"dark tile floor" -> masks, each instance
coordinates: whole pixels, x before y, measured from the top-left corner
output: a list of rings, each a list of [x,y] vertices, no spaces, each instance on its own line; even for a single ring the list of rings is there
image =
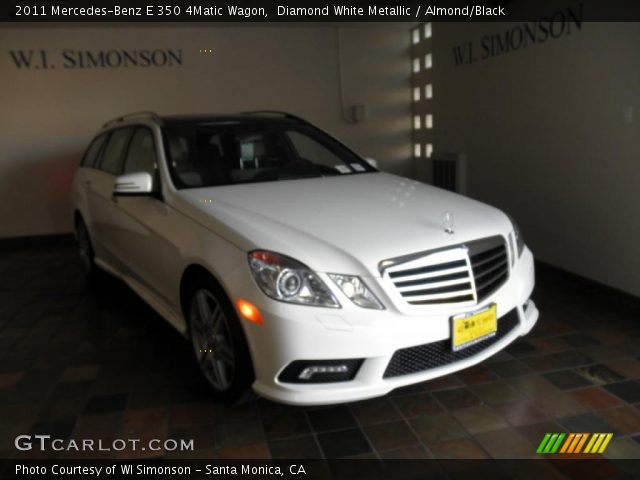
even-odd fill
[[[380,399],[323,408],[295,408],[258,399],[237,407],[213,404],[193,362],[188,344],[122,283],[107,277],[97,287],[84,286],[72,245],[59,245],[6,249],[0,253],[0,459],[19,456],[13,445],[15,435],[41,433],[63,438],[112,440],[116,438],[194,439],[195,452],[123,452],[117,455],[216,458],[432,458],[510,458],[535,457],[534,450],[545,432],[613,432],[615,436],[604,455],[611,458],[640,458],[640,301],[594,285],[549,267],[540,266],[535,297],[543,316],[532,334],[480,365],[457,374],[396,391]],[[81,454],[70,452],[62,455],[73,457]]]

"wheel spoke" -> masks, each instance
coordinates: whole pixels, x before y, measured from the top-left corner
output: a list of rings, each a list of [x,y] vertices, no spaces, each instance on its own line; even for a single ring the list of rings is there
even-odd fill
[[[210,325],[212,330],[212,335],[216,335],[220,334],[224,326],[224,322],[222,310],[217,303],[211,315]]]
[[[225,363],[220,360],[214,360],[214,369],[213,371],[216,378],[220,387],[225,388],[228,384],[228,378]]]
[[[217,343],[217,347],[214,351],[217,358],[226,364],[230,366],[234,365],[234,356],[232,350],[226,341],[222,340]]]
[[[198,307],[198,312],[200,316],[200,319],[203,324],[210,318],[211,313],[210,309],[206,295],[204,291],[200,291],[196,294],[196,298]]]
[[[206,350],[208,349],[204,347],[200,349],[198,361],[202,367],[205,367],[208,360],[210,356],[210,353]]]
[[[195,333],[197,333],[203,340],[205,336],[205,331],[204,327],[202,323],[199,318],[194,318],[192,322],[192,327]]]

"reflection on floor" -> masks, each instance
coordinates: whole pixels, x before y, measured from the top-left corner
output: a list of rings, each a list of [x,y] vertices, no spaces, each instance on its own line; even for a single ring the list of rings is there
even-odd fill
[[[13,249],[0,254],[0,458],[33,456],[114,457],[114,453],[18,452],[14,447],[15,435],[42,433],[57,438],[91,438],[109,441],[116,438],[194,439],[195,452],[123,451],[120,457],[161,456],[168,458],[324,458],[347,457],[374,458],[512,458],[535,457],[535,449],[545,432],[614,432],[614,436],[604,456],[640,458],[640,302],[547,267],[540,266],[535,297],[543,316],[533,333],[484,363],[463,372],[401,390],[375,400],[322,408],[287,407],[259,399],[237,407],[213,404],[192,360],[189,345],[123,284],[107,277],[98,288],[84,286],[73,247],[67,245]]]

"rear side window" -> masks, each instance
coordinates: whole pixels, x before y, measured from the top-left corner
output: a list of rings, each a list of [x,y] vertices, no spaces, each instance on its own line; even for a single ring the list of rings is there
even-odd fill
[[[114,175],[119,175],[122,170],[122,166],[124,159],[124,153],[131,135],[132,129],[130,128],[124,128],[113,131],[105,148],[100,165],[100,169],[107,173]]]
[[[102,134],[93,140],[86,152],[82,160],[81,165],[85,167],[93,167],[96,165],[103,146],[107,137],[107,134]]]

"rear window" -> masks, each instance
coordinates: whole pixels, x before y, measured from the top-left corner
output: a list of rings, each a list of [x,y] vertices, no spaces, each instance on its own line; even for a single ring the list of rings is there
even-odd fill
[[[103,146],[107,137],[107,134],[102,134],[94,139],[88,148],[82,160],[81,165],[85,167],[95,167],[99,158]]]

